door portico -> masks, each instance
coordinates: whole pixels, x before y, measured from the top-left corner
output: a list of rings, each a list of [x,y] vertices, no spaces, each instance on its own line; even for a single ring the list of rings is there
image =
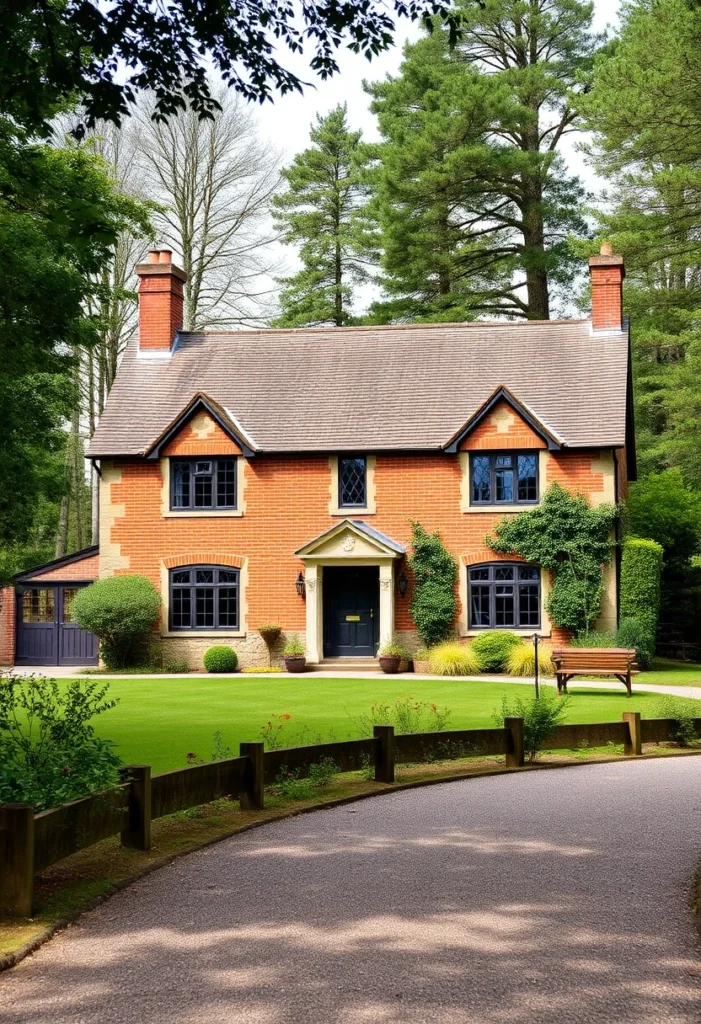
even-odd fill
[[[324,569],[347,567],[374,567],[378,570],[379,596],[379,623],[376,633],[376,643],[380,646],[391,639],[394,629],[394,563],[405,554],[405,547],[364,523],[351,520],[345,519],[294,553],[305,562],[306,632],[307,660],[311,663],[318,663],[324,655],[324,608],[332,606],[324,600]],[[337,574],[333,582],[335,588],[343,585]]]

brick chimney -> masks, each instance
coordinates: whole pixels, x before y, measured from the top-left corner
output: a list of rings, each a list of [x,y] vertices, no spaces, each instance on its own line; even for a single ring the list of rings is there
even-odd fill
[[[595,331],[606,330],[621,330],[623,317],[622,304],[623,280],[625,276],[624,257],[613,254],[611,245],[605,242],[601,245],[600,254],[589,259],[589,265],[591,281],[592,311],[592,326]]]
[[[151,250],[147,262],[136,266],[136,272],[139,278],[139,351],[157,353],[170,351],[177,333],[183,327],[183,286],[187,279],[185,272],[172,262],[172,253],[168,250]]]

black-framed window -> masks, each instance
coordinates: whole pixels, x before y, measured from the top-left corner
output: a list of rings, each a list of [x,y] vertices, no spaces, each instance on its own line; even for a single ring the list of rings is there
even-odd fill
[[[367,460],[365,456],[340,456],[338,461],[339,491],[339,507],[359,508],[367,506]]]
[[[174,630],[237,630],[239,626],[239,570],[235,568],[211,566],[192,566],[169,570],[170,599],[169,606],[169,629]]]
[[[480,452],[471,454],[470,469],[471,505],[526,504],[536,504],[539,499],[539,459],[538,450],[527,452]]]
[[[541,572],[539,567],[521,563],[496,562],[468,568],[468,591],[469,627],[490,629],[529,628],[540,626],[541,586]]]
[[[203,510],[237,509],[237,491],[236,484],[237,458],[203,458],[196,459],[171,459],[171,510],[177,511],[190,510]]]

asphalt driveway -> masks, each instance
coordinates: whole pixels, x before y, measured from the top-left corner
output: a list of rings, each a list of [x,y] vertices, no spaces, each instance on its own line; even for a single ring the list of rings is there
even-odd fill
[[[480,779],[405,792],[285,821],[236,837],[174,863],[107,902],[0,979],[0,1024],[249,1024],[543,1024],[698,1024],[701,1019],[701,944],[690,910],[691,887],[701,853],[701,758],[676,758],[653,762],[608,764]]]

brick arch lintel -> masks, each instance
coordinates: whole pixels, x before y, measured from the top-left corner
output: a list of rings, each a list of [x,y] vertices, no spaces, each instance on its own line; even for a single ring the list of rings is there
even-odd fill
[[[524,560],[516,555],[507,555],[499,554],[493,551],[485,545],[471,549],[467,552],[460,555],[460,561],[462,565],[467,566],[490,562],[506,561],[511,562],[519,562]]]
[[[239,568],[243,567],[245,560],[244,556],[219,552],[198,551],[194,553],[189,553],[173,556],[163,559],[163,565],[169,569],[193,565],[221,565]]]

